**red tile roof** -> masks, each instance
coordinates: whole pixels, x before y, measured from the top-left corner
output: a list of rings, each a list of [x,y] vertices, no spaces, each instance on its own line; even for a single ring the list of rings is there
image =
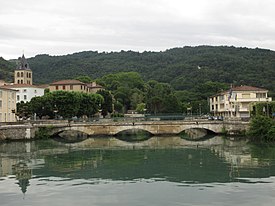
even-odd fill
[[[19,91],[14,89],[13,89],[5,87],[6,86],[0,86],[0,89],[12,91]]]
[[[48,85],[37,85],[23,84],[10,84],[8,85],[4,85],[1,87],[8,88],[23,88],[27,87],[38,88],[44,88],[44,89],[48,87]]]
[[[226,94],[230,92],[231,91],[257,91],[268,92],[268,90],[266,89],[256,87],[250,86],[249,86],[243,85],[245,86],[240,86],[234,87],[231,89],[224,91],[222,91],[214,95],[213,95],[209,97],[213,97]]]
[[[69,80],[62,80],[51,83],[50,85],[85,85],[85,83],[81,82],[82,81],[71,79],[67,79]]]
[[[267,89],[259,88],[251,86],[247,86],[245,85],[243,86],[234,87],[233,86],[232,91],[269,91]]]

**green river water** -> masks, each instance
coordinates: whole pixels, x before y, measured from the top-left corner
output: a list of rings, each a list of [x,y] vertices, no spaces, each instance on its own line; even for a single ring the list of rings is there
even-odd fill
[[[188,141],[176,136],[169,137],[153,137],[148,140],[140,142],[127,142],[112,138],[103,137],[91,138],[75,143],[64,143],[52,139],[27,142],[0,143],[0,206],[74,206],[80,206],[84,205],[101,206],[109,205],[116,206],[176,206],[184,205],[189,206],[212,205],[273,206],[275,202],[275,146],[257,145],[250,144],[243,140],[229,140],[218,136],[204,141]]]

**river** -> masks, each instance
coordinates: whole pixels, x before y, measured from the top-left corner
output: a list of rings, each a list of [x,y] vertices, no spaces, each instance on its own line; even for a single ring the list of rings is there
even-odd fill
[[[275,146],[257,145],[250,144],[244,140],[231,140],[218,136],[202,141],[188,141],[176,136],[169,137],[153,137],[143,142],[127,142],[112,138],[89,138],[81,142],[73,143],[59,142],[51,139],[27,142],[0,143],[0,206],[7,206],[76,206],[88,205],[99,206],[111,205],[116,206],[171,206],[184,205],[189,206],[212,205],[273,206],[275,202]]]

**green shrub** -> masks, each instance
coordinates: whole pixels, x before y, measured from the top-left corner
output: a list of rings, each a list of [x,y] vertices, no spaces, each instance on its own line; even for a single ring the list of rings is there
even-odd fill
[[[250,122],[250,126],[248,131],[247,134],[252,140],[257,141],[271,141],[275,140],[274,133],[275,135],[275,129],[273,128],[275,125],[274,121],[270,118],[265,116],[257,116],[253,118],[252,118]]]

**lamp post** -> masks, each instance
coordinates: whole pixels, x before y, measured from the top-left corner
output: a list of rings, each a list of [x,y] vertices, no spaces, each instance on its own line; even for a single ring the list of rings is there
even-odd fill
[[[268,118],[269,116],[269,110],[268,97],[266,97],[266,102],[267,110],[266,108],[267,116]]]
[[[53,110],[55,118],[56,120],[57,118],[57,114],[58,110],[56,105],[54,105],[54,109]]]
[[[201,103],[199,103],[199,114],[201,118]]]

